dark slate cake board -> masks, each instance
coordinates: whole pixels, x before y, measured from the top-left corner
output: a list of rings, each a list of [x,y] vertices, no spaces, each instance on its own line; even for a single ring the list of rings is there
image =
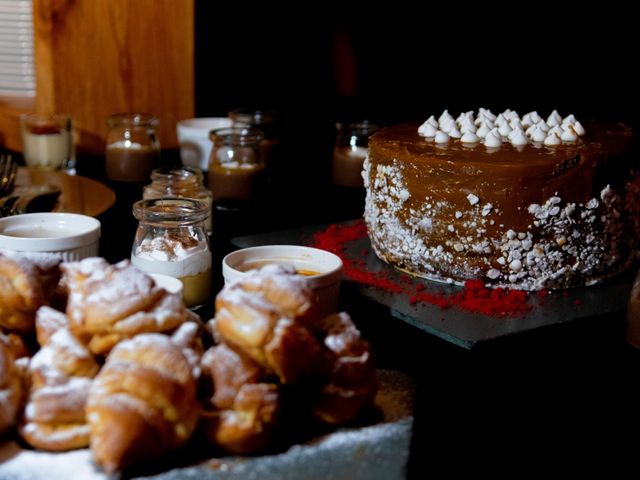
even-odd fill
[[[232,456],[209,458],[189,458],[189,451],[194,450],[193,445],[173,454],[119,475],[107,476],[94,465],[89,449],[57,453],[51,453],[26,449],[15,441],[0,442],[0,480],[123,480],[127,479],[180,480],[190,479],[197,480],[317,480],[403,480],[406,475],[412,431],[416,386],[412,379],[396,370],[378,370],[379,388],[375,403],[376,409],[371,422],[363,420],[364,426],[344,428],[290,447],[285,452],[242,457]]]
[[[464,311],[456,307],[445,309],[426,303],[416,303],[411,305],[407,294],[393,294],[377,288],[362,284],[352,285],[358,293],[389,308],[391,315],[420,329],[461,347],[469,349],[482,342],[567,322],[621,313],[626,307],[633,281],[627,273],[601,285],[553,292],[544,299],[532,293],[528,301],[532,308],[528,313],[508,318],[488,316]],[[311,243],[314,233],[325,230],[328,225],[323,225],[233,238],[231,243],[240,248],[262,245],[289,244],[307,245]],[[369,239],[366,237],[346,244],[346,258],[352,260],[365,260],[366,270],[371,273],[384,272],[391,281],[401,282],[401,278],[409,276],[378,259],[371,249]],[[424,285],[423,292],[453,294],[459,291],[461,287],[431,281],[414,277],[409,277],[413,289],[420,284]],[[368,250],[369,254],[363,255],[363,250]]]

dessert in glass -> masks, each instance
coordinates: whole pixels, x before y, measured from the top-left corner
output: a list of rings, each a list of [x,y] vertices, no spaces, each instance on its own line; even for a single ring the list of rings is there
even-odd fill
[[[338,132],[332,158],[332,179],[334,183],[340,186],[362,188],[364,184],[363,183],[362,173],[364,160],[367,155],[368,138],[378,129],[378,126],[365,120],[360,123],[350,123],[346,125],[338,124],[336,125]]]
[[[209,134],[213,144],[209,165],[208,178],[208,185],[213,195],[213,200],[216,206],[224,208],[235,208],[247,206],[255,199],[264,168],[264,164],[260,152],[260,143],[263,137],[262,132],[256,129],[241,127],[234,127],[214,130]]]
[[[140,200],[133,205],[133,214],[139,222],[132,249],[131,260],[133,265],[148,273],[159,273],[177,278],[183,283],[183,299],[186,306],[195,309],[205,304],[210,297],[212,258],[208,238],[205,230],[204,221],[209,214],[209,207],[203,202],[194,199],[171,197],[164,198]]]
[[[157,117],[142,113],[123,113],[111,115],[107,120],[109,130],[106,141],[106,175],[111,180],[119,182],[147,182],[153,169],[159,167],[160,157],[160,146],[155,131],[158,121]]]
[[[27,166],[44,170],[52,171],[61,169],[70,174],[75,174],[75,154],[72,119],[67,115],[57,114],[33,113],[21,116],[21,128],[25,162]]]
[[[143,199],[170,197],[181,197],[199,200],[207,204],[210,212],[212,204],[212,194],[204,185],[204,177],[202,171],[196,167],[162,167],[154,170],[151,174],[151,183],[143,188]],[[205,226],[208,234],[212,234],[212,221],[210,213],[205,220]]]

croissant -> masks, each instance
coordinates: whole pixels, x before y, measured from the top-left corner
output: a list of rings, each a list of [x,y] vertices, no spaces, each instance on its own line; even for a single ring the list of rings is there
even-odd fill
[[[203,415],[202,428],[208,441],[232,453],[247,453],[263,448],[271,442],[278,419],[279,411],[281,407],[280,390],[277,384],[265,383],[265,371],[253,360],[223,343],[206,351],[202,358],[203,377],[212,383],[214,394],[208,400],[209,407],[215,407]]]
[[[202,338],[205,328],[204,324],[198,315],[187,309],[187,320],[178,327],[171,335],[172,342],[180,348],[183,354],[191,366],[194,378],[199,379],[201,370],[201,358],[204,352],[204,346]]]
[[[0,326],[10,331],[23,332],[33,331],[36,311],[41,305],[47,305],[53,300],[60,275],[59,265],[62,260],[57,256],[50,254],[2,252],[0,256]]]
[[[328,378],[318,392],[312,410],[314,416],[326,423],[335,424],[341,424],[354,419],[365,406],[373,403],[378,386],[375,374],[374,361],[367,342],[362,339],[360,333],[347,313],[341,312],[328,316],[322,320],[320,325],[325,349],[323,369]]]
[[[19,431],[24,440],[35,448],[51,451],[65,451],[89,446],[89,428],[86,422],[84,410],[91,379],[77,377],[63,384],[48,386],[35,390],[31,393],[25,410],[24,423],[20,426]]]
[[[302,375],[313,371],[319,362],[321,347],[312,334],[318,323],[315,298],[304,282],[303,278],[286,270],[266,267],[258,271],[249,273],[238,281],[224,287],[216,298],[216,312],[212,328],[217,336],[226,342],[237,347],[263,367],[277,375],[283,384],[292,383]]]
[[[0,335],[2,335],[6,346],[12,351],[15,359],[23,359],[29,355],[29,352],[25,343],[25,340],[21,336],[17,334],[10,333],[2,334],[0,331]]]
[[[202,357],[201,361],[203,377],[212,383],[210,390],[214,393],[206,400],[214,407],[220,409],[231,408],[241,386],[247,383],[259,383],[260,379],[265,376],[264,369],[249,357],[223,343],[208,349]]]
[[[63,282],[69,292],[67,311],[73,333],[85,342],[94,354],[105,355],[122,339],[130,338],[140,333],[159,332],[168,332],[175,329],[187,319],[187,313],[180,297],[156,286],[152,278],[131,265],[128,259],[112,266],[101,258],[90,258],[78,262],[62,264]]]
[[[91,353],[64,327],[43,338],[44,327],[61,320],[59,316],[64,314],[43,306],[38,312],[36,320],[36,329],[44,343],[29,363],[28,369],[31,386],[22,424],[19,429],[21,436],[31,445],[37,448],[53,451],[62,451],[89,446],[89,429],[85,417],[85,406],[92,379],[98,372],[99,366]]]
[[[68,317],[62,312],[47,306],[41,306],[36,313],[36,322],[35,326],[36,330],[36,338],[39,345],[43,346],[50,342],[48,341],[52,335],[59,330],[64,329],[69,329],[70,326]]]
[[[87,415],[91,433],[91,449],[94,460],[110,473],[145,459],[155,458],[184,444],[193,433],[198,415],[196,396],[196,381],[193,375],[192,367],[177,345],[167,336],[159,334],[140,334],[131,339],[122,341],[110,352],[105,364],[91,386],[87,406]]]
[[[283,387],[304,380],[306,384],[305,401],[311,403],[311,414],[324,423],[339,424],[353,420],[365,406],[373,403],[377,388],[374,364],[368,343],[364,341],[347,313],[339,313],[323,318],[318,318],[315,298],[305,285],[303,277],[293,275],[286,269],[264,268],[258,271],[250,273],[224,288],[216,297],[216,315],[208,325],[217,339],[230,345],[231,349],[219,347],[204,354],[203,364],[209,363],[207,370],[213,379],[215,390],[211,402],[218,408],[223,410],[217,423],[223,425],[230,413],[248,407],[235,405],[241,399],[245,400],[240,393],[245,385],[258,383],[256,372],[250,368],[250,359],[264,369],[266,373],[276,374]],[[217,434],[215,441],[219,443],[232,441]],[[262,407],[256,407],[251,414],[245,413],[245,418],[253,415]],[[244,360],[240,352],[250,358]],[[210,357],[215,356],[215,363]]]
[[[210,443],[217,445],[229,452],[239,454],[254,452],[267,446],[272,440],[274,428],[277,423],[277,419],[279,407],[279,391],[277,385],[261,383],[259,384],[245,384],[241,386],[231,408],[215,412],[203,417],[203,421],[206,438]]]
[[[13,426],[16,421],[23,399],[23,383],[18,369],[15,365],[15,356],[14,347],[10,339],[6,336],[0,333],[0,436]]]

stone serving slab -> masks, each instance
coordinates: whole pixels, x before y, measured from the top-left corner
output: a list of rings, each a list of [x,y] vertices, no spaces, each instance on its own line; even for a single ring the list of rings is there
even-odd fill
[[[408,295],[391,293],[382,289],[344,279],[348,289],[389,308],[390,315],[415,327],[466,349],[470,349],[483,342],[525,332],[589,318],[600,317],[606,318],[623,312],[627,305],[632,284],[631,274],[626,274],[600,285],[552,292],[544,298],[532,292],[528,301],[531,308],[528,312],[510,317],[489,316],[463,310],[455,306],[445,309],[433,304],[418,302],[412,304]],[[422,289],[422,292],[448,296],[460,291],[461,287],[431,281],[410,276],[393,268],[377,258],[372,249],[367,236],[346,244],[345,259],[353,261],[363,261],[364,268],[368,273],[382,275],[396,283],[409,282],[409,290]],[[310,245],[314,234],[326,229],[328,225],[318,225],[289,230],[237,237],[231,240],[233,245],[240,248],[262,245],[287,244]],[[356,220],[342,223],[349,224]]]

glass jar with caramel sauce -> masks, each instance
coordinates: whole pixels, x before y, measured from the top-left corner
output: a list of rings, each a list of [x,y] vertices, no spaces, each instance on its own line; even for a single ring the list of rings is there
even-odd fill
[[[365,120],[359,123],[351,123],[344,125],[340,123],[336,124],[337,132],[337,137],[333,152],[332,165],[332,179],[335,184],[340,186],[361,188],[364,186],[362,175],[363,163],[367,154],[368,144],[368,138],[378,129],[378,125]]]
[[[262,132],[256,129],[245,127],[233,127],[214,130],[209,134],[213,144],[209,163],[208,178],[208,186],[212,193],[214,203],[217,207],[225,209],[234,209],[248,206],[255,200],[262,180],[264,165],[260,150],[260,143],[263,138]]]
[[[160,146],[155,131],[158,124],[158,118],[152,115],[141,113],[123,113],[110,116],[107,120],[109,129],[106,140],[106,175],[108,179],[119,182],[136,182],[140,183],[148,181],[152,171],[160,165]]]
[[[140,200],[133,205],[133,214],[139,222],[131,252],[131,263],[147,273],[160,273],[179,279],[183,285],[183,301],[188,308],[199,308],[211,299],[211,284],[212,258],[208,237],[205,230],[204,221],[210,213],[210,208],[202,201],[186,198],[164,198]]]
[[[178,197],[189,198],[202,201],[208,206],[209,214],[205,220],[206,231],[210,235],[212,232],[211,210],[212,204],[212,193],[204,186],[204,177],[202,171],[195,167],[162,167],[152,171],[151,176],[151,183],[144,187],[143,192],[143,199],[148,199],[168,197]]]

